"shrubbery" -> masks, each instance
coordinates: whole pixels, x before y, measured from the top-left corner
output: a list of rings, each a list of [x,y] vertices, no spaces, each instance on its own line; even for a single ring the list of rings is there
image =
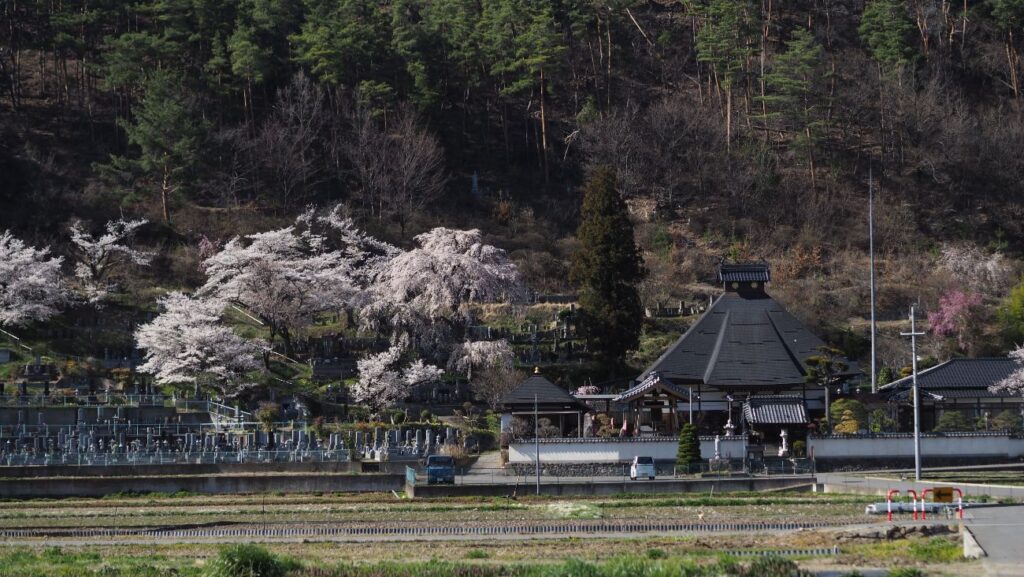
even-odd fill
[[[241,544],[223,548],[215,559],[208,564],[204,573],[204,577],[283,577],[288,572],[300,568],[296,562],[286,559],[281,559],[263,547],[249,544]]]

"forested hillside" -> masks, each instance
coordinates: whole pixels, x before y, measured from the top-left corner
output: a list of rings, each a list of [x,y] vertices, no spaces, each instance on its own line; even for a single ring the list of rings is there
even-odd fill
[[[360,226],[401,247],[432,226],[482,229],[486,241],[507,250],[534,291],[572,293],[568,273],[585,177],[600,166],[612,167],[625,197],[649,274],[640,288],[645,307],[705,298],[719,259],[768,259],[773,265],[773,295],[853,355],[862,355],[867,311],[867,204],[870,176],[874,185],[884,363],[898,366],[906,356],[896,325],[912,301],[936,315],[930,353],[1002,354],[1014,339],[1024,306],[999,312],[1016,277],[1024,233],[1024,117],[1021,111],[1024,38],[1024,0],[302,0],[21,0],[0,3],[0,226],[31,244],[67,253],[72,219],[83,218],[94,231],[114,217],[148,218],[138,242],[155,253],[151,264],[124,281],[152,304],[150,286],[191,289],[204,282],[197,263],[233,237],[290,223],[305,207],[341,204]]]

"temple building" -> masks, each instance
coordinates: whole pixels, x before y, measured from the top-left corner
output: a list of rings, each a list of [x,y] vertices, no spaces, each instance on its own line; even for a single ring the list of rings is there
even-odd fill
[[[921,426],[925,431],[933,429],[942,413],[949,411],[959,411],[971,422],[983,422],[1007,410],[1024,415],[1024,397],[1007,392],[993,392],[990,388],[1009,376],[1020,367],[1015,360],[1008,357],[991,358],[955,358],[919,372],[917,379],[920,392]],[[908,376],[881,387],[881,391],[893,405],[902,430],[908,430],[912,425],[912,377]]]
[[[756,431],[767,436],[777,436],[784,427],[799,435],[805,432],[809,418],[824,415],[825,390],[819,385],[806,382],[807,370],[806,359],[819,354],[824,343],[765,291],[771,274],[766,263],[751,264],[722,264],[718,275],[724,291],[695,323],[638,378],[638,384],[614,398],[617,403],[628,403],[629,410],[622,416],[637,425],[640,431],[658,434],[674,434],[682,424],[692,420],[705,433]],[[853,376],[858,371],[848,370],[841,377]]]
[[[541,375],[539,369],[535,369],[533,374],[504,396],[501,401],[502,405],[501,430],[508,432],[517,437],[532,438],[535,430],[535,414],[538,422],[541,436],[562,437],[583,437],[585,432],[584,418],[592,409],[560,386]]]

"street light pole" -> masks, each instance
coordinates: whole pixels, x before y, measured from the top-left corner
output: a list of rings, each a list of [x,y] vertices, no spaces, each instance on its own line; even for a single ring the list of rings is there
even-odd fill
[[[910,311],[911,332],[907,333],[901,333],[902,336],[908,336],[911,338],[912,352],[912,378],[913,400],[914,432],[915,478],[916,481],[921,481],[921,459],[920,436],[920,407],[919,390],[917,378],[918,371],[917,366],[916,337],[925,335],[925,333],[916,331],[915,310],[912,304]]]
[[[876,316],[875,307],[876,303],[874,235],[873,196],[873,174],[869,166],[869,246],[870,268],[870,296],[871,334],[871,394],[877,394],[877,377],[876,330]]]

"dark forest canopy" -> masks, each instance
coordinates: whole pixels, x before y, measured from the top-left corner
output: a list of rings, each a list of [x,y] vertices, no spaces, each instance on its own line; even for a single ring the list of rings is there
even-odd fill
[[[162,252],[152,274],[192,283],[200,235],[219,241],[285,220],[308,205],[344,202],[357,217],[400,244],[431,224],[478,225],[514,254],[535,288],[564,291],[571,235],[578,223],[581,184],[593,167],[611,166],[640,226],[637,237],[652,273],[641,292],[645,302],[675,295],[658,282],[706,280],[713,256],[782,258],[790,271],[777,277],[798,279],[861,274],[840,255],[864,253],[868,169],[879,188],[879,247],[890,255],[935,255],[938,244],[961,240],[1015,255],[1024,239],[1024,120],[1021,109],[1024,0],[762,0],[144,0],[19,1],[0,4],[0,225],[40,244],[61,243],[60,231],[74,214],[100,222],[120,212],[169,223],[148,233]],[[837,307],[829,299],[806,306]]]
[[[290,209],[315,201],[346,199],[369,212],[405,213],[402,201],[387,202],[359,166],[361,139],[420,136],[444,149],[440,161],[455,177],[447,189],[464,188],[468,175],[477,171],[488,185],[535,202],[537,196],[564,197],[591,164],[614,164],[629,195],[649,196],[669,211],[719,206],[730,219],[758,215],[776,224],[845,216],[842,196],[861,193],[868,164],[909,203],[960,215],[954,222],[920,224],[954,229],[977,210],[992,211],[985,222],[1018,240],[1017,218],[994,207],[1017,206],[1024,146],[1020,113],[1024,3],[1020,0],[947,1],[909,0],[758,2],[739,0],[634,1],[630,0],[157,0],[75,0],[44,2],[4,2],[0,81],[6,118],[3,166],[7,203],[88,188],[106,199],[162,215],[162,196],[171,203]],[[432,174],[423,192],[431,199],[445,187]],[[789,211],[789,202],[811,203],[807,211]]]

